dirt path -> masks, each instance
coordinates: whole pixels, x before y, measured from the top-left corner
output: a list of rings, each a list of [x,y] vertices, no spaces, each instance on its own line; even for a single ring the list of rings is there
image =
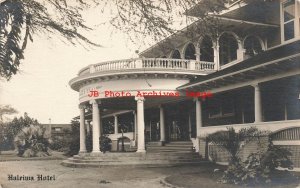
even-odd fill
[[[155,171],[145,169],[127,168],[68,168],[60,165],[61,160],[52,160],[50,161],[20,161],[0,162],[0,183],[3,188],[27,187],[30,188],[47,188],[49,187],[66,188],[70,187],[75,188],[79,188],[86,187],[84,188],[104,187],[122,187],[127,188],[140,187],[159,188],[166,187],[159,182],[164,179],[165,175]],[[20,181],[16,180],[12,181],[8,181],[8,175],[18,176],[16,175],[34,177],[34,181]],[[49,176],[55,176],[55,180],[37,181],[37,175]]]

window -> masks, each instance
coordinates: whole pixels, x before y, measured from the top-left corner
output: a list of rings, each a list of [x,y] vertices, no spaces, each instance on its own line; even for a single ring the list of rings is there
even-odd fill
[[[295,0],[288,0],[284,2],[282,6],[283,10],[283,31],[284,41],[286,41],[294,38],[295,36],[295,32],[294,28],[295,22]]]
[[[244,42],[244,46],[245,52],[246,57],[252,57],[262,52],[262,47],[258,38],[253,36],[250,36],[246,38]]]
[[[234,36],[231,34],[225,33],[220,37],[219,42],[220,50],[219,48],[220,64],[223,65],[224,65],[233,61],[237,59],[237,55],[238,43]]]
[[[189,43],[185,50],[185,59],[194,59],[195,60],[196,59],[195,52],[196,54],[195,49],[195,48],[193,44],[190,43],[190,45]]]
[[[214,62],[214,57],[213,44],[211,40],[208,36],[205,36],[202,40],[200,47],[200,54],[201,52],[200,59],[201,61]]]
[[[233,116],[234,114],[234,109],[235,109],[234,105],[234,101],[232,98],[228,97],[221,99],[215,99],[210,101],[209,104],[209,118],[220,118],[224,117]]]
[[[170,58],[175,59],[181,59],[181,56],[179,51],[177,50],[175,50],[174,52],[173,50],[172,57]]]
[[[61,127],[55,127],[54,130],[55,131],[59,132],[63,130],[62,129]]]

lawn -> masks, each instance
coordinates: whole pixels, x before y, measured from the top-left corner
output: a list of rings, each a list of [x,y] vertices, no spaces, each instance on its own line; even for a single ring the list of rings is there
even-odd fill
[[[214,168],[222,169],[224,167],[210,163],[202,164],[198,166],[187,166],[163,168],[144,168],[122,167],[84,168],[70,168],[59,165],[62,160],[54,160],[42,160],[30,161],[26,160],[20,161],[4,161],[0,162],[0,184],[5,188],[24,187],[33,188],[44,187],[42,188],[56,187],[60,188],[69,187],[75,188],[84,187],[94,188],[119,187],[130,188],[134,187],[157,188],[161,188],[172,187],[183,187],[190,188],[207,187],[220,188],[239,187],[241,186],[221,184],[217,182],[221,172],[214,173]],[[55,176],[55,180],[43,181],[37,181],[36,179],[33,181],[8,181],[8,175],[15,175],[36,176],[41,173],[44,176]],[[277,187],[294,188],[299,187],[299,180],[295,181],[288,181],[291,179],[281,176],[277,178],[278,181],[274,184],[267,186],[268,187]],[[300,173],[295,173],[295,175],[299,177]]]
[[[154,172],[150,169],[121,168],[70,168],[60,165],[61,160],[40,160],[38,161],[14,161],[0,162],[0,182],[4,188],[13,188],[17,187],[28,188],[41,188],[39,187],[48,188],[52,187],[59,188],[64,188],[68,187],[77,188],[85,187],[90,188],[122,187],[127,188],[137,187],[162,188],[165,187],[160,183],[165,176],[163,174]],[[55,181],[8,181],[8,174],[18,175],[34,176],[41,174],[45,176],[49,175],[51,176],[55,175]]]

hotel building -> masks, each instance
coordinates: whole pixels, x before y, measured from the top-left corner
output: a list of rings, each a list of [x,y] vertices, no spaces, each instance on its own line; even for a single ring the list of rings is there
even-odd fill
[[[80,125],[80,154],[86,154],[86,134],[92,134],[93,142],[91,155],[100,153],[99,138],[103,134],[108,135],[112,143],[111,151],[121,151],[121,140],[125,141],[125,150],[135,151],[141,153],[155,150],[152,145],[160,145],[160,149],[171,143],[180,143],[189,142],[197,154],[203,158],[219,161],[226,161],[226,153],[216,150],[214,146],[206,142],[206,135],[221,130],[225,130],[229,125],[238,130],[244,127],[254,126],[262,130],[269,130],[274,144],[289,148],[293,154],[292,158],[295,167],[300,167],[300,61],[300,0],[253,1],[227,0],[226,9],[216,14],[209,14],[207,19],[214,23],[213,32],[203,26],[205,21],[200,19],[187,27],[152,46],[139,54],[140,58],[104,62],[89,65],[81,69],[76,77],[70,81],[71,88],[79,93]],[[201,92],[212,92],[212,97],[192,97],[186,96],[186,91]],[[137,92],[155,92],[168,93],[169,96],[139,96]],[[202,3],[187,12],[188,16],[197,17],[202,15],[198,13]],[[122,91],[127,92],[127,96],[120,97]],[[92,97],[90,91],[97,91]],[[104,92],[114,92],[114,96]],[[177,92],[179,96],[170,95]]]

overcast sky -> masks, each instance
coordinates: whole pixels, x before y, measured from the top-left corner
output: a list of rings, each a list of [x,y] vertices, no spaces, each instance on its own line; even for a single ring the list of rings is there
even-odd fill
[[[69,123],[72,118],[79,115],[78,102],[78,93],[72,90],[68,84],[69,80],[75,77],[79,70],[85,66],[103,61],[119,59],[136,57],[135,50],[138,49],[137,45],[129,42],[125,35],[120,32],[111,35],[111,28],[102,25],[97,27],[94,31],[88,33],[88,37],[105,47],[91,49],[88,51],[82,47],[64,43],[56,39],[47,39],[47,36],[34,36],[34,42],[28,44],[25,54],[25,59],[22,63],[21,68],[21,73],[17,74],[8,82],[4,82],[0,81],[0,104],[4,105],[9,104],[20,112],[17,116],[23,115],[27,111],[29,116],[37,119],[41,123],[49,123],[49,117],[52,123]],[[85,17],[88,23],[98,24],[107,20],[104,15],[102,17],[98,11],[88,11]]]
[[[19,114],[7,117],[11,119],[15,116],[20,116],[27,112],[29,116],[35,118],[41,123],[48,123],[51,117],[51,123],[70,123],[72,118],[79,115],[78,102],[78,92],[71,89],[68,83],[71,79],[75,77],[80,69],[88,65],[111,60],[124,59],[137,57],[136,50],[142,51],[156,43],[141,36],[133,42],[129,40],[128,36],[121,31],[116,31],[108,24],[104,25],[109,19],[111,13],[109,10],[101,14],[99,8],[94,8],[84,12],[84,18],[89,26],[94,27],[93,31],[87,33],[86,36],[94,42],[103,46],[87,50],[83,47],[79,45],[66,44],[53,36],[51,40],[46,36],[38,36],[34,35],[34,42],[28,44],[25,53],[25,59],[21,64],[20,73],[16,75],[8,82],[0,81],[0,105],[10,105],[18,110]],[[174,28],[181,29],[186,21],[185,17],[176,17],[174,24]]]

